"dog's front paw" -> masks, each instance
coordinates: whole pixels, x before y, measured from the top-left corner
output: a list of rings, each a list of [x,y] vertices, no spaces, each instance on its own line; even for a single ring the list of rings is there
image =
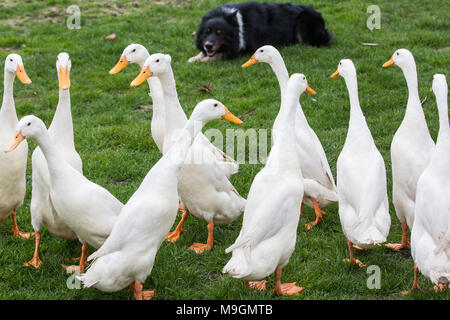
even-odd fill
[[[206,56],[202,53],[204,52],[200,52],[199,54],[188,59],[188,63],[196,62],[197,61],[202,61],[202,59]]]
[[[218,60],[223,58],[221,53],[218,53],[211,57],[209,56],[204,56],[199,60],[202,62],[210,62]]]

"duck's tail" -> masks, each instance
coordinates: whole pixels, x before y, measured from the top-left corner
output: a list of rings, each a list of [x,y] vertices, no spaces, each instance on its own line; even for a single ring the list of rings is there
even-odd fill
[[[386,235],[379,230],[374,224],[367,229],[363,231],[361,231],[358,237],[357,245],[358,245],[364,248],[369,248],[371,247],[380,245],[386,241]]]
[[[234,278],[239,278],[237,279],[243,278],[247,276],[252,272],[249,266],[249,252],[246,253],[247,250],[251,250],[248,248],[238,248],[233,250],[232,257],[224,267],[223,266],[222,272],[227,273]]]
[[[91,271],[91,269],[90,268],[87,272],[80,275],[76,275],[75,278],[82,282],[84,287],[87,288],[88,288],[94,285],[100,281],[95,272]]]

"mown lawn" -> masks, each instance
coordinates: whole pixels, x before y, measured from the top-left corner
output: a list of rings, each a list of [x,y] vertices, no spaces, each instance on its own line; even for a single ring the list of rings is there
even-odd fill
[[[67,51],[72,59],[71,95],[76,147],[83,160],[84,174],[93,181],[105,187],[125,203],[137,188],[145,174],[161,156],[150,135],[151,103],[146,85],[131,89],[129,84],[139,71],[135,64],[117,75],[111,76],[107,73],[117,61],[124,47],[132,42],[142,43],[152,53],[161,52],[171,54],[180,102],[189,116],[197,102],[212,97],[221,101],[244,120],[243,129],[257,128],[270,129],[279,107],[279,88],[275,77],[268,65],[258,65],[245,69],[240,67],[248,56],[236,60],[209,64],[187,64],[187,59],[197,53],[191,33],[196,30],[202,15],[226,1],[93,1],[87,2],[58,0],[36,1],[21,1],[5,0],[0,5],[0,58],[3,62],[7,54],[15,52],[22,56],[26,70],[33,82],[29,87],[15,81],[15,99],[18,117],[33,113],[49,125],[57,105],[58,91],[55,64],[57,53]],[[312,2],[323,15],[335,38],[331,48],[315,48],[297,45],[280,49],[290,72],[302,72],[307,76],[311,87],[319,93],[314,97],[302,96],[301,103],[311,126],[320,138],[334,174],[338,155],[344,143],[349,115],[348,95],[343,79],[329,79],[341,58],[352,58],[358,71],[360,102],[377,145],[386,162],[389,193],[391,197],[390,142],[403,117],[407,98],[406,84],[401,70],[397,66],[382,70],[381,66],[397,48],[408,48],[415,56],[418,72],[420,96],[427,99],[424,108],[431,134],[435,139],[438,129],[438,116],[434,96],[429,90],[434,73],[448,74],[450,61],[450,13],[444,1],[394,1],[380,0],[375,2],[381,9],[381,29],[372,32],[366,27],[367,9],[374,1],[359,1],[333,2],[321,0]],[[243,289],[242,282],[223,275],[221,269],[230,257],[223,252],[238,235],[243,218],[215,229],[216,244],[211,252],[197,255],[186,249],[191,243],[205,241],[207,234],[206,223],[191,216],[185,225],[187,231],[176,244],[164,243],[158,253],[153,271],[145,283],[145,288],[156,288],[157,299],[450,299],[450,293],[434,293],[431,282],[422,276],[418,279],[424,291],[404,296],[399,293],[410,288],[413,278],[413,263],[408,250],[397,252],[382,247],[356,254],[367,265],[378,265],[381,271],[381,289],[375,290],[367,289],[367,271],[341,262],[348,254],[346,241],[341,229],[336,204],[326,210],[325,222],[307,233],[302,225],[314,218],[313,210],[305,207],[299,226],[296,249],[283,273],[283,282],[296,282],[306,289],[296,297],[276,298],[271,290],[261,293]],[[10,233],[11,223],[9,219],[0,223],[0,299],[132,299],[127,289],[111,294],[92,289],[69,290],[66,285],[67,276],[60,266],[80,254],[80,244],[55,238],[44,229],[39,253],[43,263],[40,269],[22,266],[33,255],[34,241],[13,238]],[[231,180],[241,195],[246,196],[254,176],[263,165],[242,164],[239,172]],[[30,143],[26,198],[18,213],[19,227],[25,231],[32,231],[29,212],[31,189],[31,152],[36,144]],[[75,3],[81,8],[81,30],[69,30],[66,26],[66,7]],[[400,242],[401,228],[391,204],[392,225],[388,242]],[[234,126],[218,120],[209,125],[224,131]],[[117,40],[104,40],[105,35],[117,33]],[[209,93],[198,90],[209,83],[212,87]],[[268,288],[273,289],[275,279],[272,275],[268,280]],[[362,42],[377,43],[377,46],[363,46]]]

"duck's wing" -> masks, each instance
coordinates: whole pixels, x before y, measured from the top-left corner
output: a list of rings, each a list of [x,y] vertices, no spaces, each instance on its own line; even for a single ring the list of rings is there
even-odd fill
[[[372,224],[374,224],[375,214],[380,207],[384,206],[387,193],[387,186],[385,165],[382,157],[378,150],[374,147],[373,152],[366,154],[364,159],[360,159],[359,166],[359,171],[360,176],[354,175],[357,185],[355,185],[353,190],[355,196],[352,202],[359,219],[361,225],[367,225],[367,229]]]
[[[95,252],[88,257],[88,261],[93,260],[111,253],[121,250],[128,245],[138,244],[142,242],[143,238],[152,236],[148,231],[143,224],[139,216],[143,214],[148,214],[149,209],[147,203],[148,201],[138,201],[131,203],[127,203],[123,208],[109,236],[101,247]],[[158,203],[156,202],[153,207],[153,210],[158,210]]]
[[[326,154],[320,141],[315,132],[310,128],[312,141],[315,147],[313,153],[314,151],[316,155],[317,153],[317,158],[320,159],[320,166],[324,176],[326,180],[326,185],[324,186],[331,186],[334,191],[336,187],[335,181],[328,162]]]
[[[92,182],[91,182],[94,187],[95,188],[91,188],[91,197],[93,196],[98,197],[98,205],[103,207],[98,211],[103,213],[105,216],[118,216],[124,205],[113,195],[106,189]]]
[[[197,143],[204,148],[206,148],[211,154],[216,164],[225,174],[228,178],[239,171],[239,163],[235,160],[219,149],[210,142],[203,134],[199,134],[194,143],[195,144]]]
[[[448,196],[450,192],[450,188],[438,188],[435,186],[443,184],[436,184],[434,180],[427,176],[425,181],[418,186],[418,192],[415,213],[416,211],[415,223],[421,223],[423,230],[427,232],[436,246],[435,255],[444,250],[450,260],[450,201],[448,201]],[[424,176],[418,181],[421,181]]]
[[[336,188],[335,182],[323,148],[320,141],[314,131],[309,127],[297,130],[298,148],[299,157],[301,161],[302,172],[305,179],[309,179],[313,180],[326,189],[335,192]]]
[[[241,231],[238,237],[233,245],[226,249],[227,253],[239,247],[252,247],[264,240],[272,237],[290,221],[286,221],[289,217],[288,213],[294,211],[299,215],[299,211],[294,208],[300,207],[301,197],[301,187],[298,185],[275,175],[265,175],[260,172],[255,178],[250,190],[244,214],[244,219]]]

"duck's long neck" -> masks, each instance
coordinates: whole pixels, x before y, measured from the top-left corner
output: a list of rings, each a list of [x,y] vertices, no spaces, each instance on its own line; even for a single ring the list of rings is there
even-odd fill
[[[149,87],[149,94],[152,99],[153,105],[152,121],[159,121],[156,119],[162,119],[163,122],[164,120],[165,113],[164,106],[164,96],[162,87],[159,78],[155,77],[151,77],[146,80],[148,81],[147,82]]]
[[[149,88],[149,95],[152,99],[153,105],[152,121],[159,121],[156,119],[163,119],[164,122],[164,104],[163,93],[160,81],[157,77],[149,77],[147,81]],[[142,59],[137,60],[136,62],[140,67],[141,71],[144,66],[146,60],[150,55],[147,51],[147,55]]]
[[[407,108],[405,113],[405,117],[413,117],[422,121],[426,124],[425,122],[425,118],[420,99],[418,91],[418,84],[416,66],[414,61],[413,61],[402,68],[403,73],[407,83],[408,91],[408,97]]]
[[[281,56],[277,57],[279,58],[274,59],[272,63],[270,63],[270,65],[277,78],[279,84],[281,95],[282,97],[286,94],[289,77],[288,71],[283,60]]]
[[[51,183],[54,178],[58,179],[61,175],[65,174],[63,169],[65,165],[69,166],[61,157],[58,153],[49,134],[47,130],[46,130],[41,133],[35,139],[36,143],[38,144],[44,155],[46,159],[50,175]]]
[[[176,87],[175,81],[172,70],[169,66],[169,71],[162,73],[158,76],[160,80],[164,95],[165,121],[166,128],[166,132],[169,136],[173,133],[178,129],[179,130],[186,123],[187,119],[186,115],[181,106],[179,102]]]
[[[51,124],[48,130],[54,137],[58,136],[58,141],[64,140],[63,143],[66,144],[74,144],[73,127],[71,110],[70,89],[59,89],[59,98],[57,107]]]
[[[171,164],[173,164],[176,170],[181,169],[188,151],[192,144],[195,138],[201,131],[205,123],[201,121],[197,120],[192,116],[185,124],[178,136],[176,140],[169,150],[164,156],[171,159]]]
[[[276,58],[275,57],[272,63],[270,65],[277,78],[279,85],[282,98],[287,92],[287,85],[289,78],[289,74],[285,64],[281,56],[280,56]],[[300,121],[299,125],[302,126],[302,123],[307,122],[306,118],[303,111],[301,107],[297,107],[295,113],[296,111],[296,115],[297,121]]]
[[[145,56],[144,54],[141,58],[133,61],[133,63],[135,63],[139,65],[140,70],[142,70],[145,64],[145,62],[150,55],[147,51]],[[153,93],[152,79],[155,79],[150,77],[150,78],[147,79],[147,82],[149,87],[150,95]]]
[[[169,67],[168,71],[167,71],[160,74],[158,76],[161,82],[165,98],[166,97],[168,97],[172,99],[177,99],[178,101],[178,97],[176,87],[176,83],[174,77],[173,72],[170,66]]]
[[[297,106],[298,106],[299,94],[286,95],[286,94],[282,96],[280,110],[276,118],[277,124],[273,126],[275,140],[267,161],[266,166],[273,168],[277,172],[290,172],[301,173],[300,164],[298,160],[298,156],[296,146],[297,143],[295,129],[295,118]]]
[[[436,100],[438,108],[439,116],[439,120],[440,126],[436,145],[448,144],[450,137],[450,131],[448,115],[448,92],[449,91],[445,90],[445,94],[436,94]]]
[[[286,94],[282,96],[280,110],[278,114],[278,116],[280,119],[281,123],[283,123],[289,130],[294,126],[295,122],[296,107],[299,102],[299,95],[293,95],[295,94],[288,95]]]
[[[18,121],[14,102],[13,93],[13,87],[14,79],[15,75],[5,70],[4,73],[4,90],[3,94],[2,107],[0,111],[0,119],[4,119],[7,120],[7,123],[10,123],[15,127]]]
[[[350,113],[349,128],[348,132],[351,133],[355,129],[360,129],[369,130],[364,116],[360,106],[358,94],[357,78],[355,74],[346,77],[345,80],[349,95],[350,105]]]

